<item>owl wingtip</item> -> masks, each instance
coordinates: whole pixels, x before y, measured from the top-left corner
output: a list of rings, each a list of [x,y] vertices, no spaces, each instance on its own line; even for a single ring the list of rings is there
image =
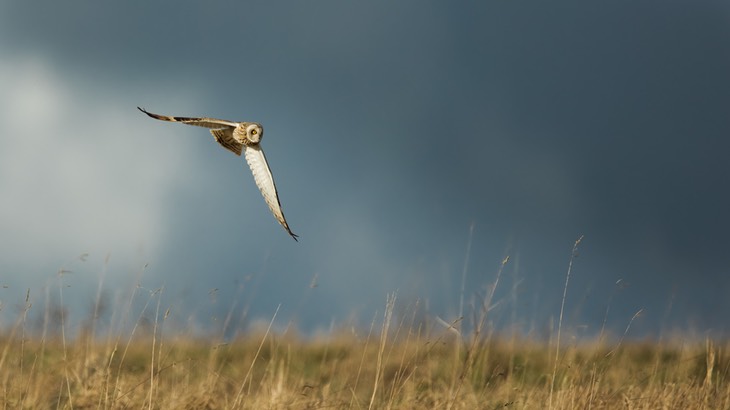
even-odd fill
[[[155,118],[151,113],[145,110],[145,109],[138,106],[137,105],[137,109],[147,115],[153,118]]]
[[[298,238],[300,236],[292,232],[290,228],[287,226],[285,226],[285,229],[290,236],[296,241],[298,242]]]

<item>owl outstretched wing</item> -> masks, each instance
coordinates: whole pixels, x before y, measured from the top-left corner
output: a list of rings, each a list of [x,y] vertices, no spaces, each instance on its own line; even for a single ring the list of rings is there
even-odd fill
[[[202,117],[182,117],[168,116],[151,113],[139,107],[136,108],[142,112],[155,119],[165,121],[183,123],[189,125],[198,126],[211,129],[219,129],[229,127],[234,128],[239,124],[236,122],[212,118]]]
[[[184,124],[209,128],[211,133],[219,144],[228,150],[239,156],[241,155],[243,144],[233,137],[233,131],[238,124],[230,121],[203,117],[182,117],[168,116],[151,113],[139,107],[136,107],[142,112],[155,119],[164,121],[175,122],[179,122]]]
[[[269,208],[277,220],[294,239],[297,240],[298,235],[294,234],[289,227],[282,210],[278,195],[272,174],[266,160],[263,150],[257,145],[245,146],[245,158],[253,174],[255,182],[262,194]]]

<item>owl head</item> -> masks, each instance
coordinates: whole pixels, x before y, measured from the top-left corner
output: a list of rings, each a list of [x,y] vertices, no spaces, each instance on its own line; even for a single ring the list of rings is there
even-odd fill
[[[247,123],[245,126],[245,135],[247,140],[254,144],[256,144],[260,142],[263,136],[263,128],[260,124],[256,123]]]
[[[238,124],[234,131],[234,136],[237,140],[245,145],[258,144],[261,140],[263,136],[263,127],[257,123],[253,123],[245,122]]]

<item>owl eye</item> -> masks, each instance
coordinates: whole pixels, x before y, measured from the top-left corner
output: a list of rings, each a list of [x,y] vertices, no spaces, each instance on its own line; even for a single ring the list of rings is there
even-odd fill
[[[253,129],[251,132],[252,135],[257,135],[258,133],[257,129]]]

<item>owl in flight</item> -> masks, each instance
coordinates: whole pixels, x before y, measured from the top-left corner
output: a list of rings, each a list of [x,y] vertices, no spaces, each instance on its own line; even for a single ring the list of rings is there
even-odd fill
[[[164,121],[175,122],[208,128],[218,143],[228,150],[239,156],[244,150],[246,160],[253,174],[255,182],[262,194],[269,208],[277,220],[293,239],[297,240],[298,235],[294,234],[290,229],[283,213],[273,177],[260,144],[263,134],[263,129],[260,124],[252,122],[235,122],[211,118],[196,118],[167,116],[151,113],[141,108],[137,107],[142,112],[155,119]]]

